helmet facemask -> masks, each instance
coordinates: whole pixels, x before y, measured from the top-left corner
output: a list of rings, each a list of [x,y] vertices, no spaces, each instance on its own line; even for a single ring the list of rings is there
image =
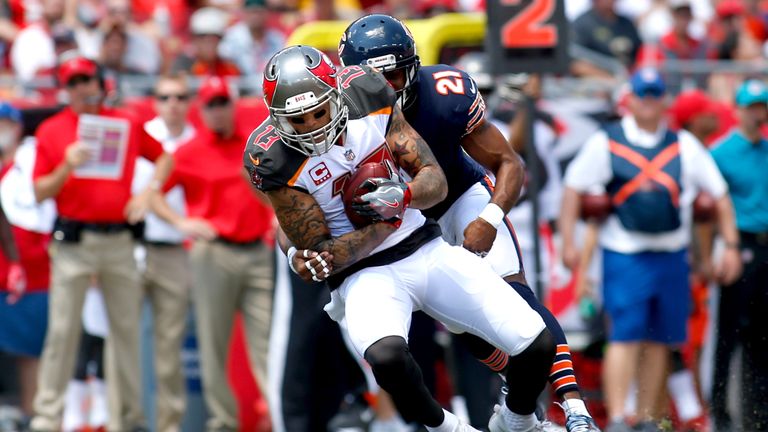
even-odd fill
[[[417,57],[414,62],[403,67],[405,75],[405,83],[404,87],[396,92],[398,97],[397,102],[402,111],[411,106],[415,101],[417,97],[417,93],[413,87],[418,80],[418,70],[420,65],[420,61]]]
[[[346,129],[348,122],[348,107],[344,104],[341,92],[335,88],[329,88],[329,90],[318,98],[311,92],[295,96],[286,102],[286,109],[270,108],[270,114],[274,122],[278,134],[287,146],[308,156],[316,156],[328,152],[341,136]],[[313,131],[304,133],[298,133],[289,119],[298,115],[303,115],[317,110],[327,106],[330,111],[330,121],[325,125]],[[305,102],[291,103],[303,98]]]
[[[420,61],[419,56],[415,55],[397,62],[395,55],[391,54],[381,56],[366,59],[365,64],[385,73],[399,70],[403,70],[405,82],[402,88],[396,91],[397,97],[397,104],[401,109],[405,109],[411,106],[416,99],[416,93],[412,87],[418,82],[418,72],[420,65]]]

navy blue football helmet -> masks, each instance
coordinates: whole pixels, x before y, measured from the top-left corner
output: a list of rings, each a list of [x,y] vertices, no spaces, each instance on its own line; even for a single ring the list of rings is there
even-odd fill
[[[344,66],[357,65],[367,65],[375,68],[384,73],[404,68],[405,76],[405,86],[397,91],[402,108],[413,102],[414,98],[410,88],[416,81],[420,61],[416,51],[415,41],[410,31],[402,22],[388,15],[380,14],[372,14],[360,18],[350,24],[344,32],[339,44],[339,58]]]

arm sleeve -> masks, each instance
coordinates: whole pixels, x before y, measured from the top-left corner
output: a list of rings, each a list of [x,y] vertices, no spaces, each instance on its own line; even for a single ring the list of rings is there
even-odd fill
[[[462,137],[468,135],[481,123],[485,116],[486,106],[481,94],[477,92],[473,101],[467,111],[467,117],[468,119]]]
[[[568,167],[565,174],[564,181],[565,186],[570,187],[580,192],[585,192],[593,189],[597,187],[606,185],[612,176],[612,172],[607,137],[603,131],[598,131],[588,140]]]
[[[133,133],[138,134],[139,146],[139,154],[149,160],[153,162],[165,151],[160,143],[147,133],[145,129],[139,125],[134,124]]]
[[[32,174],[33,180],[35,180],[53,171],[57,163],[56,161],[52,160],[52,156],[50,155],[49,144],[47,140],[47,135],[45,132],[46,128],[41,128],[36,135],[37,144],[36,147],[36,151]]]
[[[442,71],[437,68],[428,81],[421,85],[434,86],[436,92],[435,111],[446,127],[453,128],[452,133],[462,137],[471,133],[484,120],[486,108],[485,103],[474,81],[466,72],[450,67],[443,67]]]

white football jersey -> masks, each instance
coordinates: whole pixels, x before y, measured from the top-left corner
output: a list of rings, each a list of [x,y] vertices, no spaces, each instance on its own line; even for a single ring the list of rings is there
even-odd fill
[[[349,118],[344,136],[325,154],[308,157],[282,143],[271,118],[267,118],[248,138],[243,161],[254,185],[265,192],[288,186],[311,194],[321,207],[332,236],[337,237],[356,230],[345,214],[342,193],[346,182],[357,168],[368,162],[382,162],[386,159],[394,160],[386,142],[386,131],[396,100],[396,95],[393,89],[382,75],[367,67],[350,66],[340,73],[344,100],[349,109]],[[400,227],[379,246],[372,253],[394,246],[424,224],[426,219],[419,210],[407,209]],[[407,175],[400,173],[407,180]]]
[[[343,145],[335,145],[325,154],[308,158],[300,170],[294,186],[308,191],[316,200],[324,212],[328,226],[333,237],[338,237],[355,229],[345,214],[342,193],[344,185],[358,167],[370,162],[382,162],[386,159],[393,160],[385,139],[387,121],[390,117],[388,113],[377,113],[358,119],[349,121]],[[407,209],[404,215],[402,224],[399,229],[384,241],[374,252],[393,246],[408,236],[417,228],[424,224],[425,219],[419,210]]]

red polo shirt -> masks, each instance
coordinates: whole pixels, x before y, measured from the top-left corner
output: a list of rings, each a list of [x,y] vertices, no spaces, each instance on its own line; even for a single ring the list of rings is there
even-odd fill
[[[207,130],[203,129],[188,143],[178,149],[174,154],[174,169],[164,189],[168,190],[177,184],[182,185],[185,193],[188,217],[204,219],[211,223],[222,238],[238,242],[250,242],[261,238],[271,229],[272,209],[257,198],[243,171],[242,157],[247,137],[236,133],[232,138],[224,139]]]
[[[163,153],[162,145],[144,131],[142,124],[126,113],[109,108],[102,108],[98,115],[128,120],[130,124],[128,144],[124,160],[122,175],[119,179],[111,180],[69,177],[65,182],[60,192],[55,198],[58,214],[65,218],[86,222],[107,223],[125,222],[124,209],[131,196],[131,188],[136,158],[140,155],[152,161]],[[78,115],[68,107],[41,124],[37,132],[37,151],[33,176],[35,180],[54,171],[64,159],[66,148],[77,140]]]

